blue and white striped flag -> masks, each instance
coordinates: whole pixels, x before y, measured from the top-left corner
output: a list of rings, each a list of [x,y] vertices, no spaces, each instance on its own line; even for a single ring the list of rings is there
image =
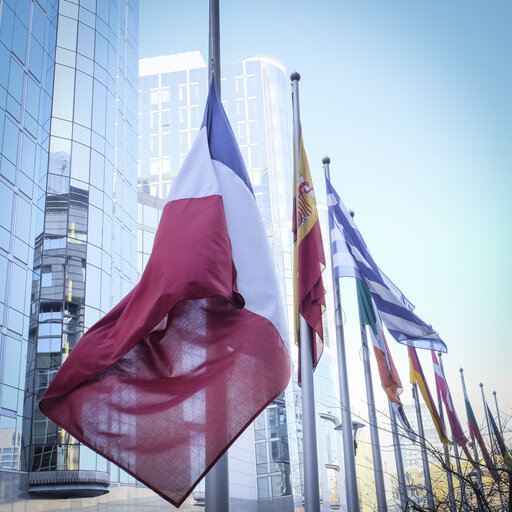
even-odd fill
[[[446,346],[434,329],[423,321],[413,312],[414,306],[392,282],[384,274],[375,263],[361,235],[350,214],[327,178],[326,180],[327,197],[335,278],[346,277],[354,277],[364,280],[370,290],[383,322],[391,335],[399,342],[412,347],[447,352]]]

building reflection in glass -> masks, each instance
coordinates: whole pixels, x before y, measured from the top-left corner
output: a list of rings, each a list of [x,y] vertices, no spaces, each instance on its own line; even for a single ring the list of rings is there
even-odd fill
[[[45,417],[37,406],[51,380],[82,335],[84,328],[84,309],[86,266],[86,252],[89,191],[69,184],[70,155],[64,151],[50,154],[45,211],[44,231],[36,238],[29,337],[29,368],[27,380],[27,406],[31,409],[33,421],[30,441],[31,471],[52,470],[78,470],[79,445],[69,434]]]

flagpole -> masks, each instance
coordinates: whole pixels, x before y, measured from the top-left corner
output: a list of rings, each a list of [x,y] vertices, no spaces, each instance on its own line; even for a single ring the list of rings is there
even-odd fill
[[[454,439],[454,447],[458,476],[460,492],[461,496],[461,500],[464,512],[467,512],[468,506],[465,491],[465,483],[463,478],[461,465],[460,462],[460,458],[457,444]],[[444,377],[445,375],[444,368],[442,358],[442,353],[438,352],[439,363]],[[441,402],[439,402],[441,415],[442,420],[444,425],[443,411],[441,406]],[[453,493],[453,479],[451,484],[452,488]]]
[[[473,449],[475,462],[480,466],[477,448],[477,443],[475,438],[471,435],[472,439]],[[465,380],[463,372],[463,368],[459,368],[461,379],[463,391],[465,398],[467,395],[467,391],[465,383]],[[479,491],[483,494],[483,486],[481,474],[481,470],[477,470],[477,479],[479,487]],[[481,507],[480,501],[480,498],[481,497],[477,496],[478,501]],[[471,428],[470,431],[471,434]]]
[[[460,456],[457,444],[455,442],[454,447],[455,455],[458,475],[459,485],[463,510],[463,512],[468,512],[469,510],[466,495],[465,482],[463,476],[462,469],[460,461]]]
[[[399,436],[398,432],[396,415],[393,408],[392,403],[388,400],[391,423],[392,435],[394,447],[395,462],[397,471],[397,477],[399,485],[399,491],[401,506],[401,510],[405,511],[409,510],[408,502],[407,489],[405,478],[402,455]]]
[[[363,359],[369,419],[372,450],[372,454],[374,469],[374,476],[376,489],[377,505],[378,512],[387,512],[387,507],[383,474],[378,427],[373,388],[367,334],[365,325],[361,325],[360,330],[361,334]]]
[[[346,492],[347,508],[348,512],[359,512],[359,502],[356,473],[351,410],[348,380],[346,355],[339,281],[334,274],[333,252],[331,248],[331,268],[333,283],[333,287],[337,350],[338,374],[341,409],[341,422],[343,426],[342,436]],[[326,156],[322,161],[325,175],[330,181],[330,158]],[[329,229],[330,247],[332,247],[332,235]]]
[[[299,347],[300,351],[301,373],[302,405],[303,439],[304,500],[304,509],[308,512],[320,512],[319,480],[317,446],[315,405],[314,399],[313,364],[313,355],[312,351],[313,335],[311,327],[300,314],[300,340]],[[290,75],[292,86],[294,154],[294,176],[299,176],[300,144],[300,123],[299,90],[298,83],[300,79],[299,73],[295,72]]]
[[[207,474],[205,478],[205,506],[206,512],[229,512],[230,507],[229,488],[229,479],[228,452],[226,451]],[[210,84],[213,76],[220,96],[221,92],[220,47],[219,0],[209,0],[209,82]]]
[[[479,385],[480,386],[483,406],[484,408],[485,415],[488,432],[489,441],[491,449],[491,455],[496,452],[495,444],[492,435],[491,431],[489,418],[488,416],[487,405],[483,388],[483,384],[481,381]],[[493,463],[495,462],[491,459]]]
[[[482,398],[485,414],[488,431],[489,440],[491,448],[491,460],[495,466],[495,461],[493,455],[492,457],[493,451],[496,455],[498,453],[498,449],[495,445],[491,431],[490,422],[488,412],[488,408],[483,388],[483,384],[481,381],[480,386]],[[500,499],[501,508],[503,509],[504,507],[503,499],[501,489],[501,477],[498,472],[498,480],[497,482],[498,492]]]
[[[499,428],[500,426],[500,432],[503,438],[503,436],[504,436],[500,413],[497,400],[497,396],[496,391],[493,391],[493,392],[495,403],[497,413]]]
[[[417,384],[413,383],[412,386],[413,396],[415,404],[418,427],[418,431],[420,439],[420,443],[422,458],[424,474],[425,486],[427,494],[428,510],[435,510],[432,487],[427,451],[426,450],[426,440],[424,435],[424,431],[420,406],[417,388]]]
[[[210,0],[209,3],[209,76],[209,83],[211,83],[213,74],[215,79],[215,84],[218,90],[220,97],[221,94],[220,44],[220,25],[219,4],[219,0]]]
[[[452,474],[451,471],[451,465],[448,447],[446,444],[443,444],[444,455],[446,468],[446,474],[448,486],[449,502],[449,506],[450,512],[456,512],[456,507]],[[438,393],[438,404],[440,417],[443,428],[446,433],[446,425],[444,419],[444,414],[442,401],[440,396]],[[444,376],[444,369],[443,374]]]

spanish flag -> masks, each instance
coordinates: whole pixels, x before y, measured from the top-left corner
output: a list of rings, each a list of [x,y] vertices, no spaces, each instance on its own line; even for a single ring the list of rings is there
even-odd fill
[[[416,349],[409,346],[408,348],[408,352],[410,364],[410,379],[412,384],[417,384],[420,390],[424,400],[429,410],[440,440],[443,444],[448,445],[453,444],[448,438],[445,431],[444,426],[439,415],[423,373],[420,362],[417,356]]]
[[[292,228],[294,240],[294,285],[295,323],[298,343],[300,343],[299,324],[299,314],[303,317],[312,329],[312,341],[313,369],[317,364],[323,351],[323,337],[322,314],[325,309],[325,292],[321,275],[325,267],[325,259],[314,190],[306,154],[304,148],[301,131],[299,126],[300,137],[299,166],[295,165]]]

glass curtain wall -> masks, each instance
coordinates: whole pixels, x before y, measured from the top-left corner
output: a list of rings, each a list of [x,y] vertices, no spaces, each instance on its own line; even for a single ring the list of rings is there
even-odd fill
[[[78,442],[40,413],[37,405],[52,378],[85,331],[123,297],[136,282],[136,124],[138,45],[138,3],[133,0],[82,0],[78,3],[62,0],[58,4],[57,33],[49,156],[46,173],[41,180],[44,213],[42,226],[35,234],[34,270],[32,281],[25,407],[26,418],[32,418],[31,430],[27,425],[25,442],[30,454],[28,469],[32,472],[68,470],[92,470],[109,473],[109,463]],[[119,481],[119,470],[112,467],[112,477]]]
[[[57,21],[57,1],[4,0],[0,5],[0,198],[1,203],[0,212],[0,483],[4,474],[2,470],[27,471],[29,464],[27,453],[23,451],[22,434],[23,426],[30,426],[31,410],[24,409],[25,367],[29,345],[28,340],[31,315],[30,302],[32,276],[40,271],[34,267],[34,249],[37,244],[36,235],[42,231],[48,157]]]

